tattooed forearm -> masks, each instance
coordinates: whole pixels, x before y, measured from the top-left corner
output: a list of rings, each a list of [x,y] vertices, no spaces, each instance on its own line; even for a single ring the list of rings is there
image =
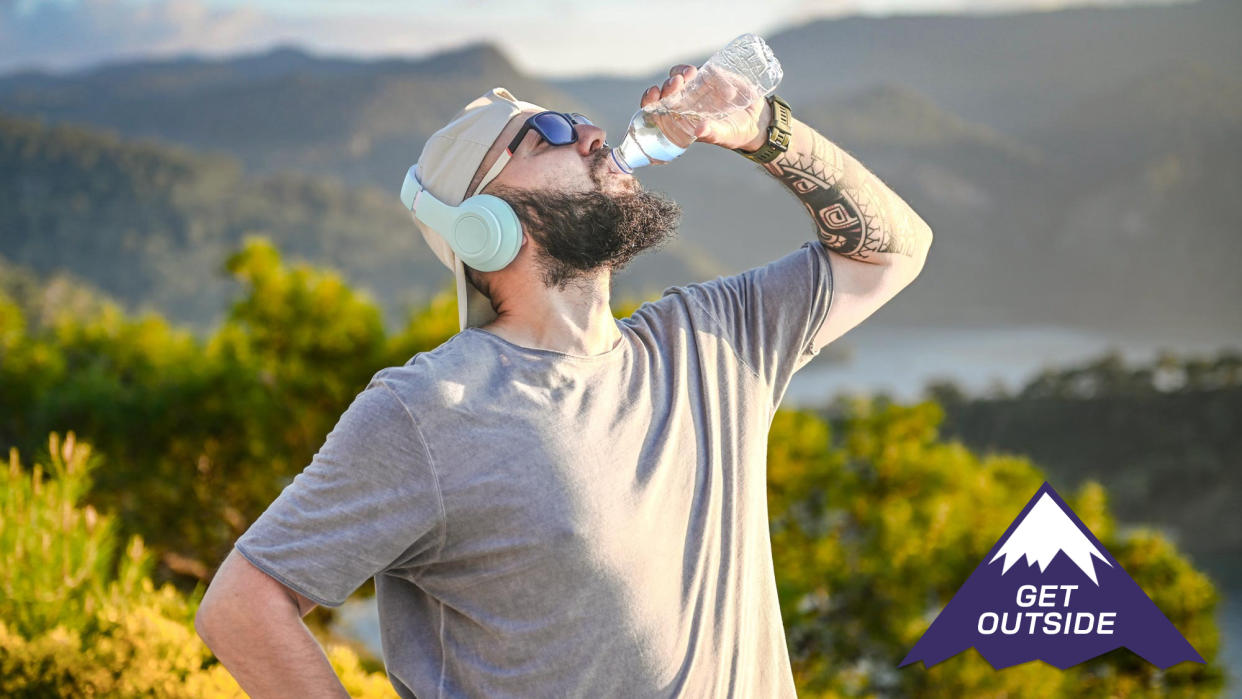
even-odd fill
[[[804,205],[814,222],[819,240],[830,250],[861,261],[883,264],[894,256],[915,258],[925,256],[931,242],[930,228],[910,207],[855,159],[810,127],[795,119],[789,150],[763,168],[782,181]]]

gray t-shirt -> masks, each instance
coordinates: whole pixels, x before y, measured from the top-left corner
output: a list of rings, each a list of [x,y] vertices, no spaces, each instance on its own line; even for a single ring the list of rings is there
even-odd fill
[[[518,346],[484,330],[471,327],[402,366],[381,369],[349,406],[310,463],[236,542],[237,551],[269,575],[321,605],[336,607],[367,579],[375,576],[385,666],[396,690],[402,697],[670,697],[794,697],[795,691],[779,607],[770,544],[766,495],[766,444],[771,420],[793,374],[817,353],[810,341],[827,314],[832,285],[827,253],[816,240],[781,258],[740,274],[669,289],[616,324],[622,340],[607,353],[586,357]]]

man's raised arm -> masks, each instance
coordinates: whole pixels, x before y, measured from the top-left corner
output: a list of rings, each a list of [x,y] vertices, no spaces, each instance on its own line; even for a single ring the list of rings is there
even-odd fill
[[[858,161],[808,125],[794,118],[788,150],[763,167],[792,191],[812,217],[818,239],[829,253],[833,282],[833,298],[827,315],[812,344],[818,349],[860,323],[916,278],[922,268],[933,238],[931,229],[912,208]],[[766,140],[766,132],[743,148],[749,151],[757,150]],[[770,115],[770,107],[765,106],[764,117]]]
[[[933,238],[931,229],[912,208],[854,158],[794,116],[791,120],[791,136],[785,152],[762,166],[788,188],[810,213],[819,240],[827,252],[832,279],[830,304],[824,321],[810,342],[815,351],[857,325],[913,281],[921,271]],[[753,152],[765,145],[774,113],[769,99],[760,99],[722,122],[704,121],[697,128],[695,139],[722,147]],[[663,86],[652,86],[642,95],[641,106],[646,107],[681,90],[698,73],[695,65],[673,65]]]
[[[794,118],[791,141],[787,151],[763,166],[769,173],[780,180],[806,207],[814,222],[819,240],[828,250],[856,261],[877,265],[923,263],[932,240],[931,230],[912,208],[854,158],[809,126]]]

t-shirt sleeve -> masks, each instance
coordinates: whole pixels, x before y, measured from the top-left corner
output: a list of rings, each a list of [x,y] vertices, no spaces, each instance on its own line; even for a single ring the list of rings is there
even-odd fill
[[[347,408],[312,459],[237,541],[234,547],[254,565],[282,583],[319,604],[336,608],[368,578],[394,567],[418,567],[434,561],[443,542],[444,512],[438,482],[425,443],[413,418],[394,392],[377,375]]]
[[[827,252],[819,241],[808,241],[798,249],[769,263],[745,271],[736,275],[688,285],[681,289],[696,301],[720,327],[725,341],[732,345],[738,357],[769,386],[773,397],[773,410],[780,401],[794,373],[812,359],[821,349],[812,345],[813,338],[825,320],[832,296],[832,276]]]

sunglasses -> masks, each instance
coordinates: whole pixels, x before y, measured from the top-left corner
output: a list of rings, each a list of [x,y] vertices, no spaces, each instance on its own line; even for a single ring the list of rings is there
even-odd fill
[[[578,135],[574,125],[579,124],[593,125],[591,121],[584,115],[577,113],[568,114],[551,111],[545,111],[529,117],[509,145],[507,150],[510,154],[514,153],[529,130],[535,130],[543,140],[554,146],[566,145],[574,143],[578,140]]]
[[[552,111],[545,111],[529,117],[471,195],[476,194],[484,189],[487,184],[498,175],[530,130],[534,130],[544,141],[553,146],[568,145],[577,142],[578,136],[575,126],[579,124],[594,125],[587,117],[579,113],[563,113]]]

